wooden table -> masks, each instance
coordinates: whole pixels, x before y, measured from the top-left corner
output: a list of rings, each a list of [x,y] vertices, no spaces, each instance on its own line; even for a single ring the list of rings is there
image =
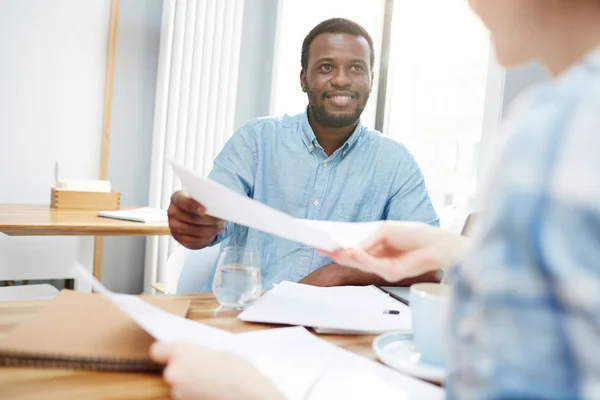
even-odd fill
[[[105,218],[97,216],[98,211],[90,210],[75,210],[53,209],[48,206],[0,204],[0,231],[10,236],[61,236],[65,235],[72,236],[137,236],[166,235],[170,234],[167,222],[151,223],[143,223]]]
[[[168,398],[168,389],[159,375],[124,373],[90,372],[53,369],[7,368],[0,368],[0,398],[13,399],[134,399],[161,399]],[[171,297],[190,299],[191,305],[187,318],[232,332],[242,332],[275,327],[271,325],[247,323],[236,318],[238,311],[223,310],[213,317],[213,310],[218,306],[211,293],[190,295],[175,295]],[[0,338],[18,324],[32,317],[48,300],[0,303]],[[374,359],[371,346],[374,335],[354,336],[323,335],[321,337],[330,342],[367,358]]]
[[[98,211],[90,210],[77,210],[53,209],[48,206],[8,204],[0,204],[0,232],[10,236],[83,236],[80,245],[80,263],[92,272],[97,279],[101,279],[101,253],[102,247],[101,236],[141,236],[164,235],[170,234],[167,222],[151,223],[143,223],[105,218],[96,216]],[[77,290],[92,291],[88,286],[82,285]]]

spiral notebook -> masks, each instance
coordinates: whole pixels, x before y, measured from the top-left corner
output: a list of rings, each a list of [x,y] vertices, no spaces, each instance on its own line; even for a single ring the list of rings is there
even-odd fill
[[[46,306],[31,318],[16,327],[0,340],[0,366],[46,367],[106,371],[135,372],[158,372],[163,368],[149,359],[149,347],[155,340],[132,320],[100,295],[67,290],[63,290]],[[179,316],[186,317],[190,300],[140,296],[143,300],[163,310]]]

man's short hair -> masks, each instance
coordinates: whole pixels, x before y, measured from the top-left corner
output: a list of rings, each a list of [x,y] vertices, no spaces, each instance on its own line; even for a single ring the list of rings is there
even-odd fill
[[[337,34],[344,33],[356,36],[361,36],[366,39],[370,49],[370,67],[373,68],[375,59],[374,48],[372,39],[368,32],[359,24],[350,20],[342,18],[331,18],[320,23],[313,28],[305,38],[302,45],[301,62],[302,69],[306,70],[308,66],[309,48],[314,39],[319,35],[325,33]]]

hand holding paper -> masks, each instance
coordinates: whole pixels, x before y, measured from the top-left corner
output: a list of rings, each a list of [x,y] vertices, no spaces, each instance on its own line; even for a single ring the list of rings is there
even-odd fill
[[[169,226],[172,236],[182,245],[190,249],[199,249],[207,246],[214,242],[216,236],[223,231],[225,222],[217,218],[207,215],[205,207],[192,198],[185,191],[177,191],[172,196],[168,211],[169,219]]]
[[[382,226],[382,221],[362,223],[354,223],[307,220],[295,218],[287,214],[233,191],[178,164],[171,162],[173,169],[192,198],[202,204],[206,209],[206,214],[294,241],[328,251],[332,251],[339,248],[354,247],[374,234]]]

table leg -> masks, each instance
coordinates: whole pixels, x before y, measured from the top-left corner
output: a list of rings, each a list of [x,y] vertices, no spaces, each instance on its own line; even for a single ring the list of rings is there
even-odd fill
[[[101,236],[94,237],[93,258],[93,274],[95,278],[101,281],[102,273],[102,263],[103,241],[103,237]]]

